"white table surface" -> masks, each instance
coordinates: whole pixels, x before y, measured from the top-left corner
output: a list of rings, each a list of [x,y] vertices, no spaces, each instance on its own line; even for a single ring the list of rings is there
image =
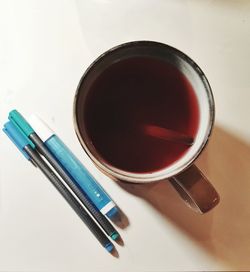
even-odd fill
[[[126,214],[130,224],[125,228],[119,230],[125,244],[117,247],[119,259],[109,255],[98,243],[85,226],[42,174],[24,159],[6,137],[0,132],[0,160],[1,169],[0,192],[0,271],[167,271],[250,270],[250,126],[249,122],[250,106],[250,1],[230,1],[104,0],[81,0],[5,1],[1,0],[0,5],[0,118],[1,127],[7,118],[8,111],[15,108],[24,114],[37,113],[45,119],[84,163]],[[211,212],[202,216],[190,211],[166,181],[150,186],[120,186],[97,171],[83,151],[75,135],[72,120],[72,101],[79,79],[89,64],[101,53],[113,46],[127,41],[149,39],[167,43],[185,52],[199,64],[209,79],[215,96],[216,106],[216,124],[212,139],[205,153],[200,157],[198,164],[220,193],[222,202]]]

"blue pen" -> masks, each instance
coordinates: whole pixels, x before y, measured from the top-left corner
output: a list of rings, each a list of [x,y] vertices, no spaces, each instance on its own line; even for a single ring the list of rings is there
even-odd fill
[[[60,139],[39,117],[33,115],[29,118],[29,122],[34,131],[30,133],[29,138],[33,140],[33,133],[36,133],[41,139],[49,150],[61,165],[66,171],[73,179],[79,187],[88,197],[101,213],[111,218],[112,218],[118,214],[118,209],[115,204],[110,197],[101,186],[91,175],[82,164],[74,155],[69,149]]]
[[[21,129],[13,122],[9,121],[4,126],[3,130],[6,134],[28,160],[32,162],[40,169],[51,182],[64,198],[72,208],[78,215],[91,231],[99,241],[105,248],[107,251],[111,252],[114,248],[113,244],[109,240],[101,230],[95,222],[79,203],[74,196],[61,181],[55,174],[49,166],[41,157],[37,152],[34,145]]]

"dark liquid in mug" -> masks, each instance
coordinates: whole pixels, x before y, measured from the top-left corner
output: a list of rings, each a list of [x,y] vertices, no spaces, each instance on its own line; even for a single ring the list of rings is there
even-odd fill
[[[172,65],[157,59],[144,57],[134,57],[116,63],[111,66],[101,74],[92,86],[88,95],[85,106],[85,119],[86,131],[95,148],[104,161],[113,166],[126,171],[138,173],[146,173],[155,171],[169,166],[179,159],[186,153],[190,146],[184,144],[157,138],[146,134],[142,128],[147,124],[170,129],[195,138],[197,132],[199,121],[199,112],[197,99],[191,85],[185,76]]]

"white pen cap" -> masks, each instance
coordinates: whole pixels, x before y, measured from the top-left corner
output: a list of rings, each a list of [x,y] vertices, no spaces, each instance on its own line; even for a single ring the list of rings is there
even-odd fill
[[[49,127],[41,118],[34,114],[33,114],[29,116],[28,121],[29,122],[31,126],[39,137],[40,137],[43,142],[47,141],[51,136],[55,134]]]

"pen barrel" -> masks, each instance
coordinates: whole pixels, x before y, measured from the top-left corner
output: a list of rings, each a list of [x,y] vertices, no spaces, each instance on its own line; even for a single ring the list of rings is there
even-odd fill
[[[56,175],[53,171],[44,161],[37,152],[32,149],[31,147],[27,146],[24,149],[27,153],[32,159],[37,166],[51,182],[54,186],[60,193],[72,208],[78,215],[85,224],[87,225],[90,230],[104,247],[107,248],[107,246],[112,245],[109,240],[95,222],[76,199],[73,195],[61,181]]]
[[[52,136],[44,142],[46,146],[51,152],[57,160],[63,167],[67,172],[67,173],[71,175],[79,188],[85,193],[94,205],[104,214],[111,218],[113,215],[117,214],[117,208],[111,198],[102,187],[87,170],[84,166],[76,157],[67,146],[63,143],[59,137],[55,135]]]
[[[85,206],[95,219],[100,225],[107,234],[109,236],[113,238],[114,236],[112,235],[118,236],[118,233],[112,225],[104,215],[97,210],[97,209],[88,198],[76,184],[73,180],[73,179],[64,169],[44,144],[43,142],[40,138],[35,132],[30,135],[30,139],[34,142],[36,146],[38,151],[42,154],[55,169],[57,172],[70,188],[78,198],[81,203]]]

